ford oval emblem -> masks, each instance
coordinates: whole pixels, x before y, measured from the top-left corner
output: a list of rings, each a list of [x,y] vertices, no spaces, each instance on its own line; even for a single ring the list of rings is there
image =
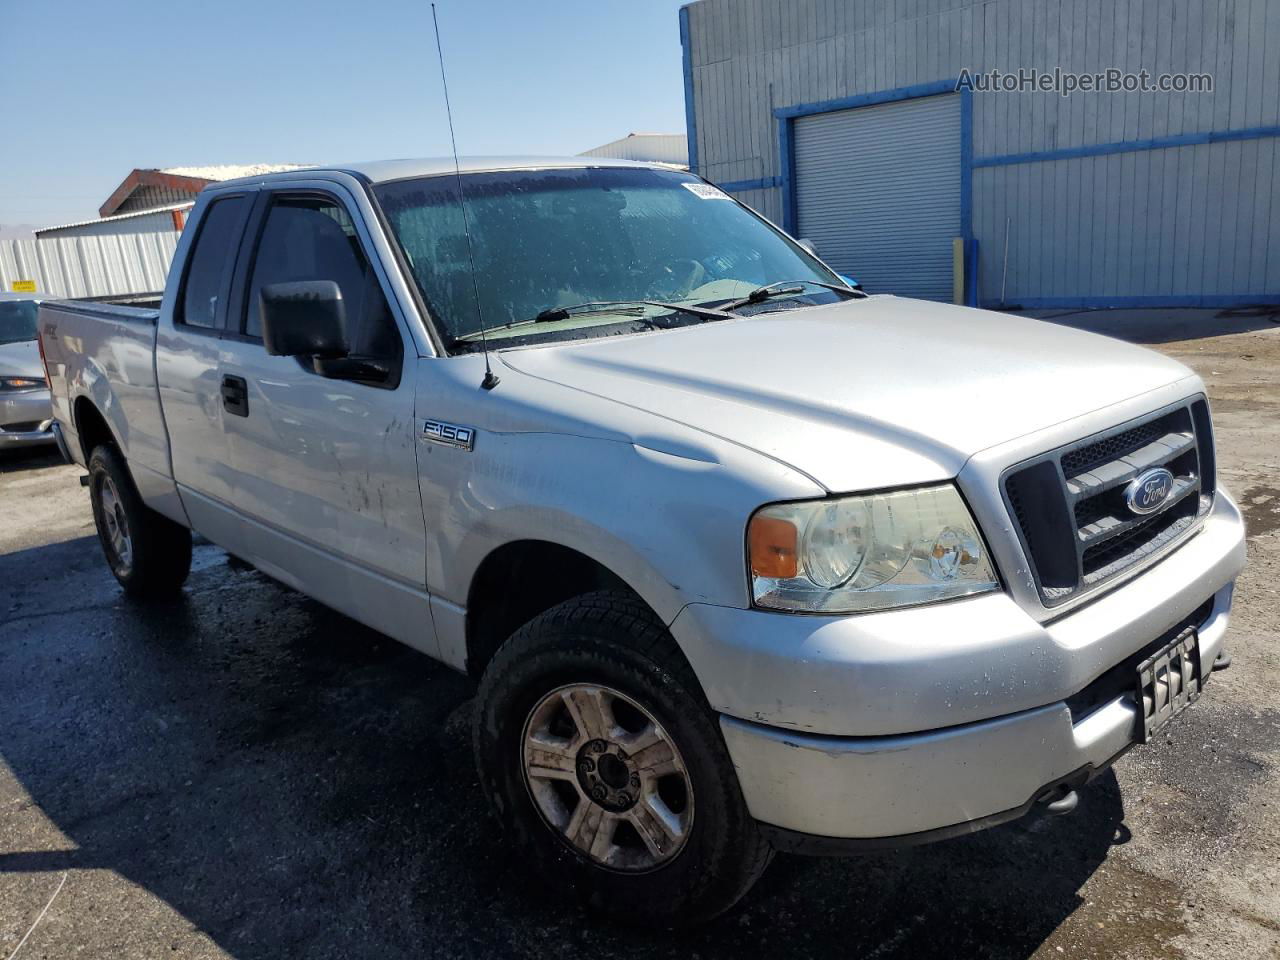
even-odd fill
[[[1125,501],[1128,507],[1133,513],[1141,515],[1150,514],[1160,509],[1172,494],[1174,487],[1174,475],[1162,466],[1145,471],[1130,482],[1125,491]]]

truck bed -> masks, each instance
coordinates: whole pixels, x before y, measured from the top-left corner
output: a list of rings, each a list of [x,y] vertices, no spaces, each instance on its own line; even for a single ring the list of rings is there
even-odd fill
[[[154,352],[159,311],[153,307],[79,300],[42,302],[39,310],[38,329],[49,373],[54,417],[61,425],[74,461],[85,466],[102,423],[86,419],[97,415],[87,411],[90,400],[126,458],[144,501],[171,496],[173,491],[168,445],[156,382]],[[152,300],[153,295],[140,295],[139,299]]]

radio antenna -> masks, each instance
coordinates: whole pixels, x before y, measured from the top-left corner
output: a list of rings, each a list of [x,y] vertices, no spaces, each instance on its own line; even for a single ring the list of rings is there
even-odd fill
[[[445,103],[455,170],[455,182],[458,200],[462,216],[478,322],[480,327],[481,340],[485,365],[485,374],[481,385],[484,390],[492,390],[501,380],[492,370],[487,343],[487,331],[483,317],[478,285],[472,240],[460,173],[460,167],[452,117],[442,48],[435,3],[433,1],[431,8]]]

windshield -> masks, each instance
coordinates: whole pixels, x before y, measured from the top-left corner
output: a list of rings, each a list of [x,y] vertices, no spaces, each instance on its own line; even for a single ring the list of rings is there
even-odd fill
[[[646,301],[710,305],[741,298],[762,285],[782,280],[840,284],[840,280],[798,245],[715,188],[686,173],[654,169],[605,167],[464,174],[461,178],[481,305],[489,340],[505,344],[654,330],[654,325],[636,322],[634,310],[571,312],[569,316],[502,330],[557,309],[585,304]],[[379,184],[374,190],[405,256],[420,293],[453,349],[476,349],[478,342],[458,343],[480,329],[456,178],[449,175]],[[816,287],[804,297],[811,302],[826,302],[838,296]],[[680,323],[713,322],[713,315],[680,314]]]
[[[32,300],[0,300],[0,344],[4,344],[35,340],[37,336],[37,302]]]

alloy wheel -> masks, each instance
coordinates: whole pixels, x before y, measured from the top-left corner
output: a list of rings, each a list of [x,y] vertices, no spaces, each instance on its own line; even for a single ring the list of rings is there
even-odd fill
[[[645,708],[621,692],[601,685],[571,684],[553,690],[538,701],[527,718],[521,744],[522,769],[529,792],[544,821],[572,848],[601,866],[625,872],[643,872],[657,868],[675,857],[688,839],[694,811],[694,797],[688,771],[678,749],[665,730]]]
[[[126,571],[132,567],[132,540],[122,501],[111,477],[104,474],[99,490],[99,500],[108,541],[121,568]]]

